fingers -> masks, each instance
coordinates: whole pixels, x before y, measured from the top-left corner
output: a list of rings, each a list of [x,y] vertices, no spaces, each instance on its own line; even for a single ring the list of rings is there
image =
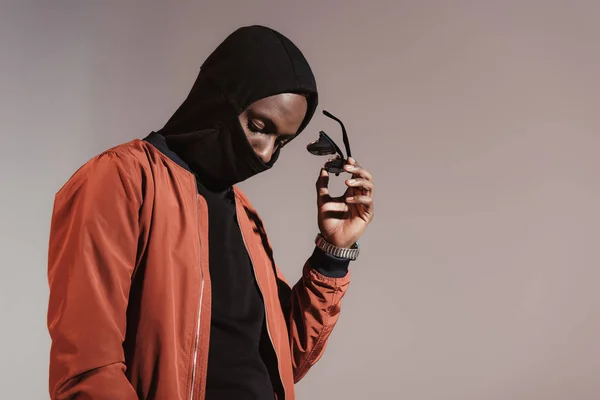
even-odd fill
[[[325,196],[329,196],[328,184],[329,182],[329,173],[323,168],[322,168],[319,176],[316,183],[316,188],[319,198],[321,198]]]
[[[373,203],[373,198],[369,196],[365,195],[354,195],[356,196],[352,196],[346,197],[346,202],[352,204],[354,204],[369,205]]]
[[[355,159],[351,158],[348,159],[348,164],[345,165],[344,168],[346,171],[353,174],[353,176],[362,178],[366,180],[371,181],[372,180],[372,176],[368,171],[363,168],[359,166]]]
[[[348,187],[357,188],[361,189],[367,192],[371,192],[372,193],[374,189],[374,185],[372,181],[364,179],[365,178],[351,178],[353,179],[346,180],[346,184]]]
[[[344,167],[346,171],[352,173],[352,178],[346,181],[346,185],[350,188],[349,196],[346,197],[345,202],[350,205],[360,205],[365,212],[365,216],[369,221],[373,218],[374,212],[374,202],[373,198],[374,194],[374,185],[372,175],[358,164],[354,158],[348,158],[348,164]]]
[[[352,172],[352,178],[346,181],[346,185],[351,188],[361,189],[358,192],[363,192],[362,194],[370,195],[368,196],[373,197],[374,188],[374,184],[372,180],[372,175],[365,169],[359,166],[355,159],[349,157],[348,163],[345,167],[345,171]]]
[[[345,202],[349,205],[356,205],[361,207],[364,211],[363,218],[368,222],[372,221],[374,214],[374,202],[372,197],[367,195],[356,195],[352,196],[346,197]]]

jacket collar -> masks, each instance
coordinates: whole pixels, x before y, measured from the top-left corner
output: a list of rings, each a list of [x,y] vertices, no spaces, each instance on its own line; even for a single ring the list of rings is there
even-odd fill
[[[166,138],[162,135],[156,132],[152,132],[145,138],[143,140],[149,143],[166,156],[174,162],[191,173],[193,174],[193,172],[186,162],[173,151],[169,148],[166,142]]]

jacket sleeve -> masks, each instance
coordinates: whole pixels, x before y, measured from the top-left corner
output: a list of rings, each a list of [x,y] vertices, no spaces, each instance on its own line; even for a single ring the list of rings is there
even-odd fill
[[[138,216],[142,200],[140,179],[131,179],[134,172],[133,163],[125,156],[112,152],[107,152],[89,161],[74,175],[56,195],[51,223],[48,262],[48,275],[50,292],[47,319],[51,342],[49,373],[49,389],[51,399],[133,400],[139,398],[126,377],[123,345],[126,331],[126,312],[132,274],[135,266],[139,232]]]
[[[303,274],[299,281],[291,288],[287,284],[281,272],[277,269],[280,298],[283,311],[288,319],[294,378],[296,383],[302,379],[308,371],[321,357],[324,353],[327,341],[339,317],[341,300],[348,288],[350,277],[348,270],[349,260],[341,259],[327,255],[316,247],[313,254],[307,261],[303,269]]]

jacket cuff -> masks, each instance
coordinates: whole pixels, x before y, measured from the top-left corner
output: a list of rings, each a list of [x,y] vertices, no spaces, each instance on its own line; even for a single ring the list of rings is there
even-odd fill
[[[318,247],[315,248],[309,260],[309,265],[315,270],[325,276],[331,278],[342,278],[347,275],[351,259],[340,258],[326,253]]]

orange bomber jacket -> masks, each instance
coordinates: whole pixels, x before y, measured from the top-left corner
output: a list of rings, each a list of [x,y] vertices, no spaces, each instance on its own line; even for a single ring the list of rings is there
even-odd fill
[[[197,192],[196,177],[145,140],[135,140],[109,150],[93,158],[77,171],[56,195],[50,233],[48,274],[50,291],[47,321],[51,340],[49,386],[51,399],[131,400],[135,399],[204,400],[211,314],[211,284],[208,262],[208,214],[206,202]],[[349,273],[340,278],[329,277],[317,271],[310,258],[304,267],[302,277],[292,288],[288,285],[272,259],[271,247],[257,213],[243,193],[235,187],[238,220],[264,302],[268,335],[277,356],[278,372],[284,390],[278,398],[294,399],[294,386],[321,356],[340,312],[340,302],[349,285]]]

